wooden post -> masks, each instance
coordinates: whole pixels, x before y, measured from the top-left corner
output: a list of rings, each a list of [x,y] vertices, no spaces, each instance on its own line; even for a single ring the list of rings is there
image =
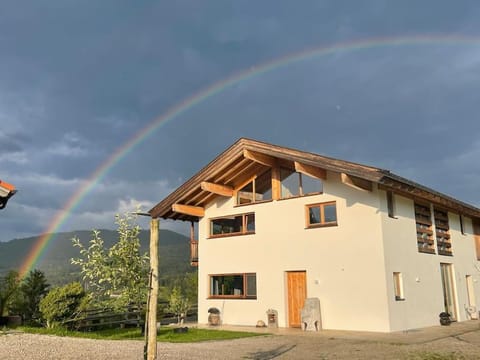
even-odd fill
[[[280,168],[277,166],[272,168],[272,198],[273,200],[277,200],[281,198],[281,181]]]
[[[157,309],[158,287],[158,253],[159,231],[159,219],[152,218],[150,222],[150,257],[151,285],[149,290],[147,316],[146,322],[147,340],[147,360],[157,360]]]

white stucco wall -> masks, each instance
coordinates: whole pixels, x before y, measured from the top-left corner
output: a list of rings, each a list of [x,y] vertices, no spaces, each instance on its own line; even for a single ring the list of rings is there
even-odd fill
[[[266,311],[271,308],[278,311],[280,327],[287,326],[286,286],[286,271],[306,271],[307,283],[307,297],[316,297],[320,299],[323,329],[338,329],[376,331],[389,331],[391,327],[389,321],[389,293],[385,288],[387,283],[384,260],[385,252],[382,239],[382,215],[379,211],[380,201],[377,190],[370,192],[355,189],[341,183],[339,174],[330,172],[324,184],[324,194],[237,207],[233,198],[219,198],[205,209],[205,217],[199,222],[199,323],[206,323],[208,317],[207,308],[216,307],[221,310],[223,323],[254,326],[258,320],[267,320]],[[252,272],[257,274],[257,300],[227,299],[208,299],[209,274],[247,273]],[[255,212],[256,234],[209,239],[209,218],[240,213]],[[309,204],[336,200],[338,226],[310,229],[305,229],[305,204]]]
[[[434,254],[419,253],[417,247],[414,207],[413,201],[398,195],[394,196],[395,211],[396,219],[388,217],[385,192],[379,191],[380,195],[382,220],[382,228],[384,239],[385,258],[387,278],[387,294],[390,311],[390,331],[395,331],[430,326],[439,324],[439,313],[444,311],[442,286],[440,270],[440,263],[446,263],[453,264],[455,286],[457,296],[458,320],[462,321],[468,318],[464,308],[468,304],[465,275],[473,275],[476,300],[480,299],[479,287],[480,273],[475,251],[471,220],[464,217],[466,235],[461,234],[460,227],[459,214],[448,213],[453,256],[445,256]],[[405,301],[396,301],[394,295],[393,272],[402,272]]]

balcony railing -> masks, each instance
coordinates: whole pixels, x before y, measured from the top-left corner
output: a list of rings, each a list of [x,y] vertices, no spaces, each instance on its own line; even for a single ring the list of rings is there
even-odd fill
[[[194,240],[191,240],[190,243],[190,258],[191,266],[198,266],[198,241]]]

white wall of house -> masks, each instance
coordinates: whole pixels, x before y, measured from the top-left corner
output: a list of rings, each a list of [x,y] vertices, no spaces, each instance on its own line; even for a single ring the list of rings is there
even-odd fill
[[[205,215],[199,224],[199,323],[207,323],[208,308],[215,307],[221,309],[223,323],[254,326],[258,320],[267,320],[266,311],[270,309],[278,310],[280,327],[288,326],[286,294],[286,272],[305,270],[307,279],[307,297],[316,297],[320,299],[323,329],[336,329],[376,331],[391,331],[389,312],[391,292],[386,290],[386,285],[389,281],[390,271],[386,272],[385,257],[382,236],[382,214],[379,210],[380,200],[378,191],[369,192],[356,189],[341,183],[339,174],[330,171],[324,185],[324,194],[250,205],[235,206],[235,199],[219,197],[205,209]],[[231,299],[209,299],[209,275],[254,272],[257,276],[257,300]],[[244,235],[209,239],[209,218],[243,213],[254,212],[256,233],[252,235]],[[305,205],[336,200],[338,226],[309,229],[305,229]],[[413,225],[413,250],[416,251],[415,233]]]
[[[394,194],[395,218],[388,217],[385,191],[374,189],[371,193],[342,184],[339,173],[328,172],[323,194],[248,205],[236,206],[234,198],[217,197],[205,210],[205,216],[199,224],[199,323],[208,323],[208,308],[215,307],[221,310],[223,323],[254,326],[259,319],[267,322],[266,310],[277,309],[280,327],[288,327],[286,271],[306,271],[307,297],[319,297],[321,306],[322,324],[323,329],[338,329],[389,332],[435,325],[439,323],[439,313],[444,311],[440,263],[453,264],[458,321],[470,319],[464,308],[468,305],[466,275],[472,275],[475,301],[480,301],[480,264],[476,256],[471,219],[464,218],[465,235],[461,233],[459,215],[448,212],[453,257],[418,252],[413,200]],[[257,299],[209,299],[209,274],[257,273]],[[255,234],[214,238],[209,238],[210,219],[227,215],[241,214],[255,212]],[[306,229],[306,204],[336,201],[338,226]],[[404,301],[395,300],[393,272],[402,273]]]
[[[468,304],[466,284],[466,275],[472,275],[476,299],[480,299],[480,265],[476,258],[471,220],[464,217],[466,234],[461,234],[459,214],[448,213],[453,256],[447,256],[423,253],[418,252],[416,234],[414,206],[414,201],[394,194],[395,218],[388,217],[387,210],[386,196],[384,191],[379,191],[381,204],[382,229],[384,238],[385,262],[387,277],[387,294],[390,312],[390,331],[396,331],[435,325],[439,325],[439,313],[444,311],[443,294],[440,270],[440,263],[446,263],[453,264],[455,289],[456,289],[458,320],[461,321],[469,319],[465,309]],[[405,301],[396,301],[394,296],[393,271],[402,273]]]

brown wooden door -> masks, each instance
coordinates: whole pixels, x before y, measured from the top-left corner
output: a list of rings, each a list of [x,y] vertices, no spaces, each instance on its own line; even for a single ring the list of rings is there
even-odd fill
[[[444,311],[450,314],[452,320],[455,321],[457,320],[457,298],[455,290],[454,281],[454,274],[452,264],[441,263],[441,277],[443,290],[444,300]]]
[[[287,273],[287,282],[288,314],[288,322],[290,327],[301,327],[301,309],[303,308],[306,296],[306,271],[292,271]]]

